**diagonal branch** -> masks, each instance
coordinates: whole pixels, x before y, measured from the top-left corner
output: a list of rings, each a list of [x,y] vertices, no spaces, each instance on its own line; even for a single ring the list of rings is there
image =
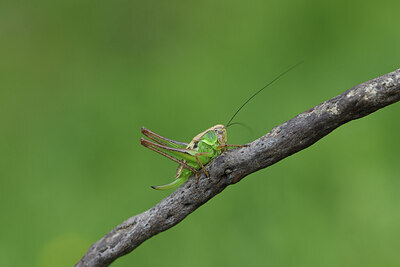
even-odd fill
[[[149,238],[174,226],[199,207],[230,185],[236,183],[246,176],[261,169],[265,168],[295,153],[308,147],[338,127],[352,120],[360,118],[376,111],[377,110],[400,100],[400,69],[353,87],[345,92],[302,113],[288,121],[274,128],[267,134],[252,142],[246,147],[226,152],[208,164],[207,168],[211,176],[211,182],[203,174],[198,184],[192,178],[174,192],[152,208],[128,219],[114,229],[101,239],[92,245],[76,266],[107,266],[119,257],[129,253]]]

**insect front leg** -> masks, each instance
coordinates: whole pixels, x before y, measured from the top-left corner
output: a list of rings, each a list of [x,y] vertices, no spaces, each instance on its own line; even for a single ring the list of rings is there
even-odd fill
[[[226,144],[222,144],[218,146],[217,149],[225,148],[226,146],[226,148],[230,147],[234,147],[238,148],[250,146],[248,145],[242,145]]]

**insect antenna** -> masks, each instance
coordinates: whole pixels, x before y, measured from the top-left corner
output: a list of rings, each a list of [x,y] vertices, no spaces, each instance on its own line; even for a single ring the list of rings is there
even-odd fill
[[[229,126],[235,125],[239,125],[247,129],[252,137],[253,135],[254,137],[254,132],[252,128],[246,124],[239,122],[232,122],[234,123],[230,123],[226,128]]]
[[[269,86],[274,82],[287,73],[305,61],[302,60],[278,75],[277,77],[276,77],[262,88],[255,93],[248,99],[244,102],[234,114],[231,118],[226,125],[226,127],[230,126],[232,121],[242,108],[253,98],[262,91]]]

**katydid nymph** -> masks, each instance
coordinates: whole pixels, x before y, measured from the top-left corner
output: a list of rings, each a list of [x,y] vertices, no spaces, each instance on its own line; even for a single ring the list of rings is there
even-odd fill
[[[198,183],[200,171],[203,170],[206,176],[210,179],[210,175],[204,166],[212,160],[224,152],[229,148],[242,147],[247,145],[231,145],[227,144],[227,133],[226,129],[230,126],[232,121],[241,109],[255,96],[282,76],[303,62],[300,62],[284,71],[246,100],[234,114],[225,126],[221,124],[216,125],[204,131],[197,135],[188,143],[181,142],[165,138],[143,127],[142,126],[141,132],[150,139],[141,138],[141,144],[146,147],[174,161],[179,164],[174,181],[168,184],[159,186],[152,186],[152,188],[159,190],[164,190],[175,189],[181,185],[191,176],[195,174]]]

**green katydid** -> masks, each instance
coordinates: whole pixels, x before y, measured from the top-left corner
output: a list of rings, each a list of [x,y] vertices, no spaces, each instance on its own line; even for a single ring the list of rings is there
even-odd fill
[[[181,142],[165,138],[143,127],[141,130],[144,135],[150,139],[141,138],[141,144],[146,147],[174,161],[179,164],[174,181],[168,184],[160,186],[152,186],[152,188],[159,190],[164,190],[175,189],[184,183],[191,175],[195,174],[198,182],[200,171],[203,170],[208,178],[210,178],[208,171],[203,167],[213,159],[223,153],[230,147],[243,147],[247,145],[231,145],[227,144],[227,133],[226,128],[230,126],[233,119],[244,106],[255,96],[282,76],[303,62],[300,62],[283,72],[262,88],[255,93],[246,101],[242,105],[234,114],[225,126],[221,124],[216,125],[195,136],[190,143]]]

